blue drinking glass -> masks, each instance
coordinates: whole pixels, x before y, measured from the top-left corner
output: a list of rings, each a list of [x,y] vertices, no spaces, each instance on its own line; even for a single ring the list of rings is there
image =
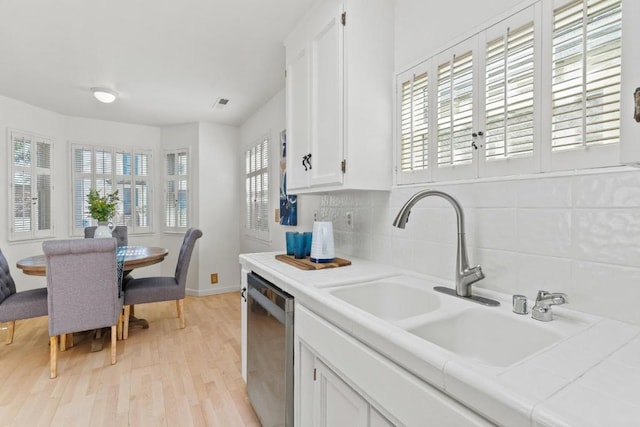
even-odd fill
[[[294,257],[297,259],[301,259],[305,258],[306,254],[306,246],[305,241],[306,243],[305,235],[302,233],[297,233],[294,237]]]
[[[300,233],[292,231],[291,231],[287,231],[285,235],[286,237],[286,251],[287,255],[294,255],[294,247],[295,243],[294,240],[296,235]]]

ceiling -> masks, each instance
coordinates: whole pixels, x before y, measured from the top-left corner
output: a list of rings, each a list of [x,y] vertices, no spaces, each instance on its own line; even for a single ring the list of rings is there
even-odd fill
[[[284,86],[284,55],[283,38],[315,0],[28,0],[0,0],[0,14],[3,18],[0,27],[0,94],[65,115],[158,126],[200,121],[239,125]],[[90,87],[108,87],[120,94],[113,104],[101,104],[91,94]],[[214,106],[218,97],[230,99],[225,107]]]

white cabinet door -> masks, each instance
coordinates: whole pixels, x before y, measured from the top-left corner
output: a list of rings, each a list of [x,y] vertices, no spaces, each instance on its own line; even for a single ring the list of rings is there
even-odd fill
[[[308,187],[309,177],[308,167],[303,160],[310,152],[310,77],[309,73],[310,61],[309,45],[304,39],[296,38],[291,44],[287,45],[286,70],[286,111],[287,133],[286,151],[287,173],[287,189],[291,190]]]
[[[310,16],[290,35],[286,45],[286,94],[287,148],[287,188],[291,190],[304,189],[314,186],[342,184],[343,136],[343,30],[341,20],[342,2],[334,0],[319,3]]]
[[[343,46],[342,3],[333,0],[324,2],[318,9],[311,35],[311,150],[311,186],[338,184],[342,183],[341,163],[343,159]]]
[[[316,359],[316,376],[314,396],[314,409],[316,425],[323,427],[344,426],[358,427],[359,426],[366,427],[368,424],[368,417],[369,405],[366,400],[352,389],[326,366],[320,360]]]

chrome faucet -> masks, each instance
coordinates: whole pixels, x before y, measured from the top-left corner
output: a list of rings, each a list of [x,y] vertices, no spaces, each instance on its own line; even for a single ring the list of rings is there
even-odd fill
[[[547,291],[539,290],[537,295],[535,304],[532,310],[532,318],[541,321],[551,321],[552,319],[551,305],[558,305],[568,303],[568,298],[566,294],[562,293],[551,293]]]
[[[448,201],[456,211],[458,236],[457,243],[457,255],[455,277],[455,295],[461,297],[470,298],[487,305],[498,305],[497,302],[480,297],[473,297],[471,291],[471,285],[485,277],[480,266],[470,267],[468,259],[465,239],[464,216],[462,208],[456,199],[444,192],[436,190],[424,190],[415,194],[406,202],[397,215],[393,223],[393,226],[404,229],[408,220],[411,209],[418,201],[426,197],[434,196],[442,198]],[[444,290],[449,288],[436,287],[435,289],[442,292],[451,293]]]

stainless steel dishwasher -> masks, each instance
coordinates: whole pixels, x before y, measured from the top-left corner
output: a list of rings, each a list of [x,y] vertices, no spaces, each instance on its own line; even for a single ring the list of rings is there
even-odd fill
[[[253,272],[248,274],[247,311],[247,390],[250,401],[263,427],[293,426],[293,351],[294,301],[293,297]]]

